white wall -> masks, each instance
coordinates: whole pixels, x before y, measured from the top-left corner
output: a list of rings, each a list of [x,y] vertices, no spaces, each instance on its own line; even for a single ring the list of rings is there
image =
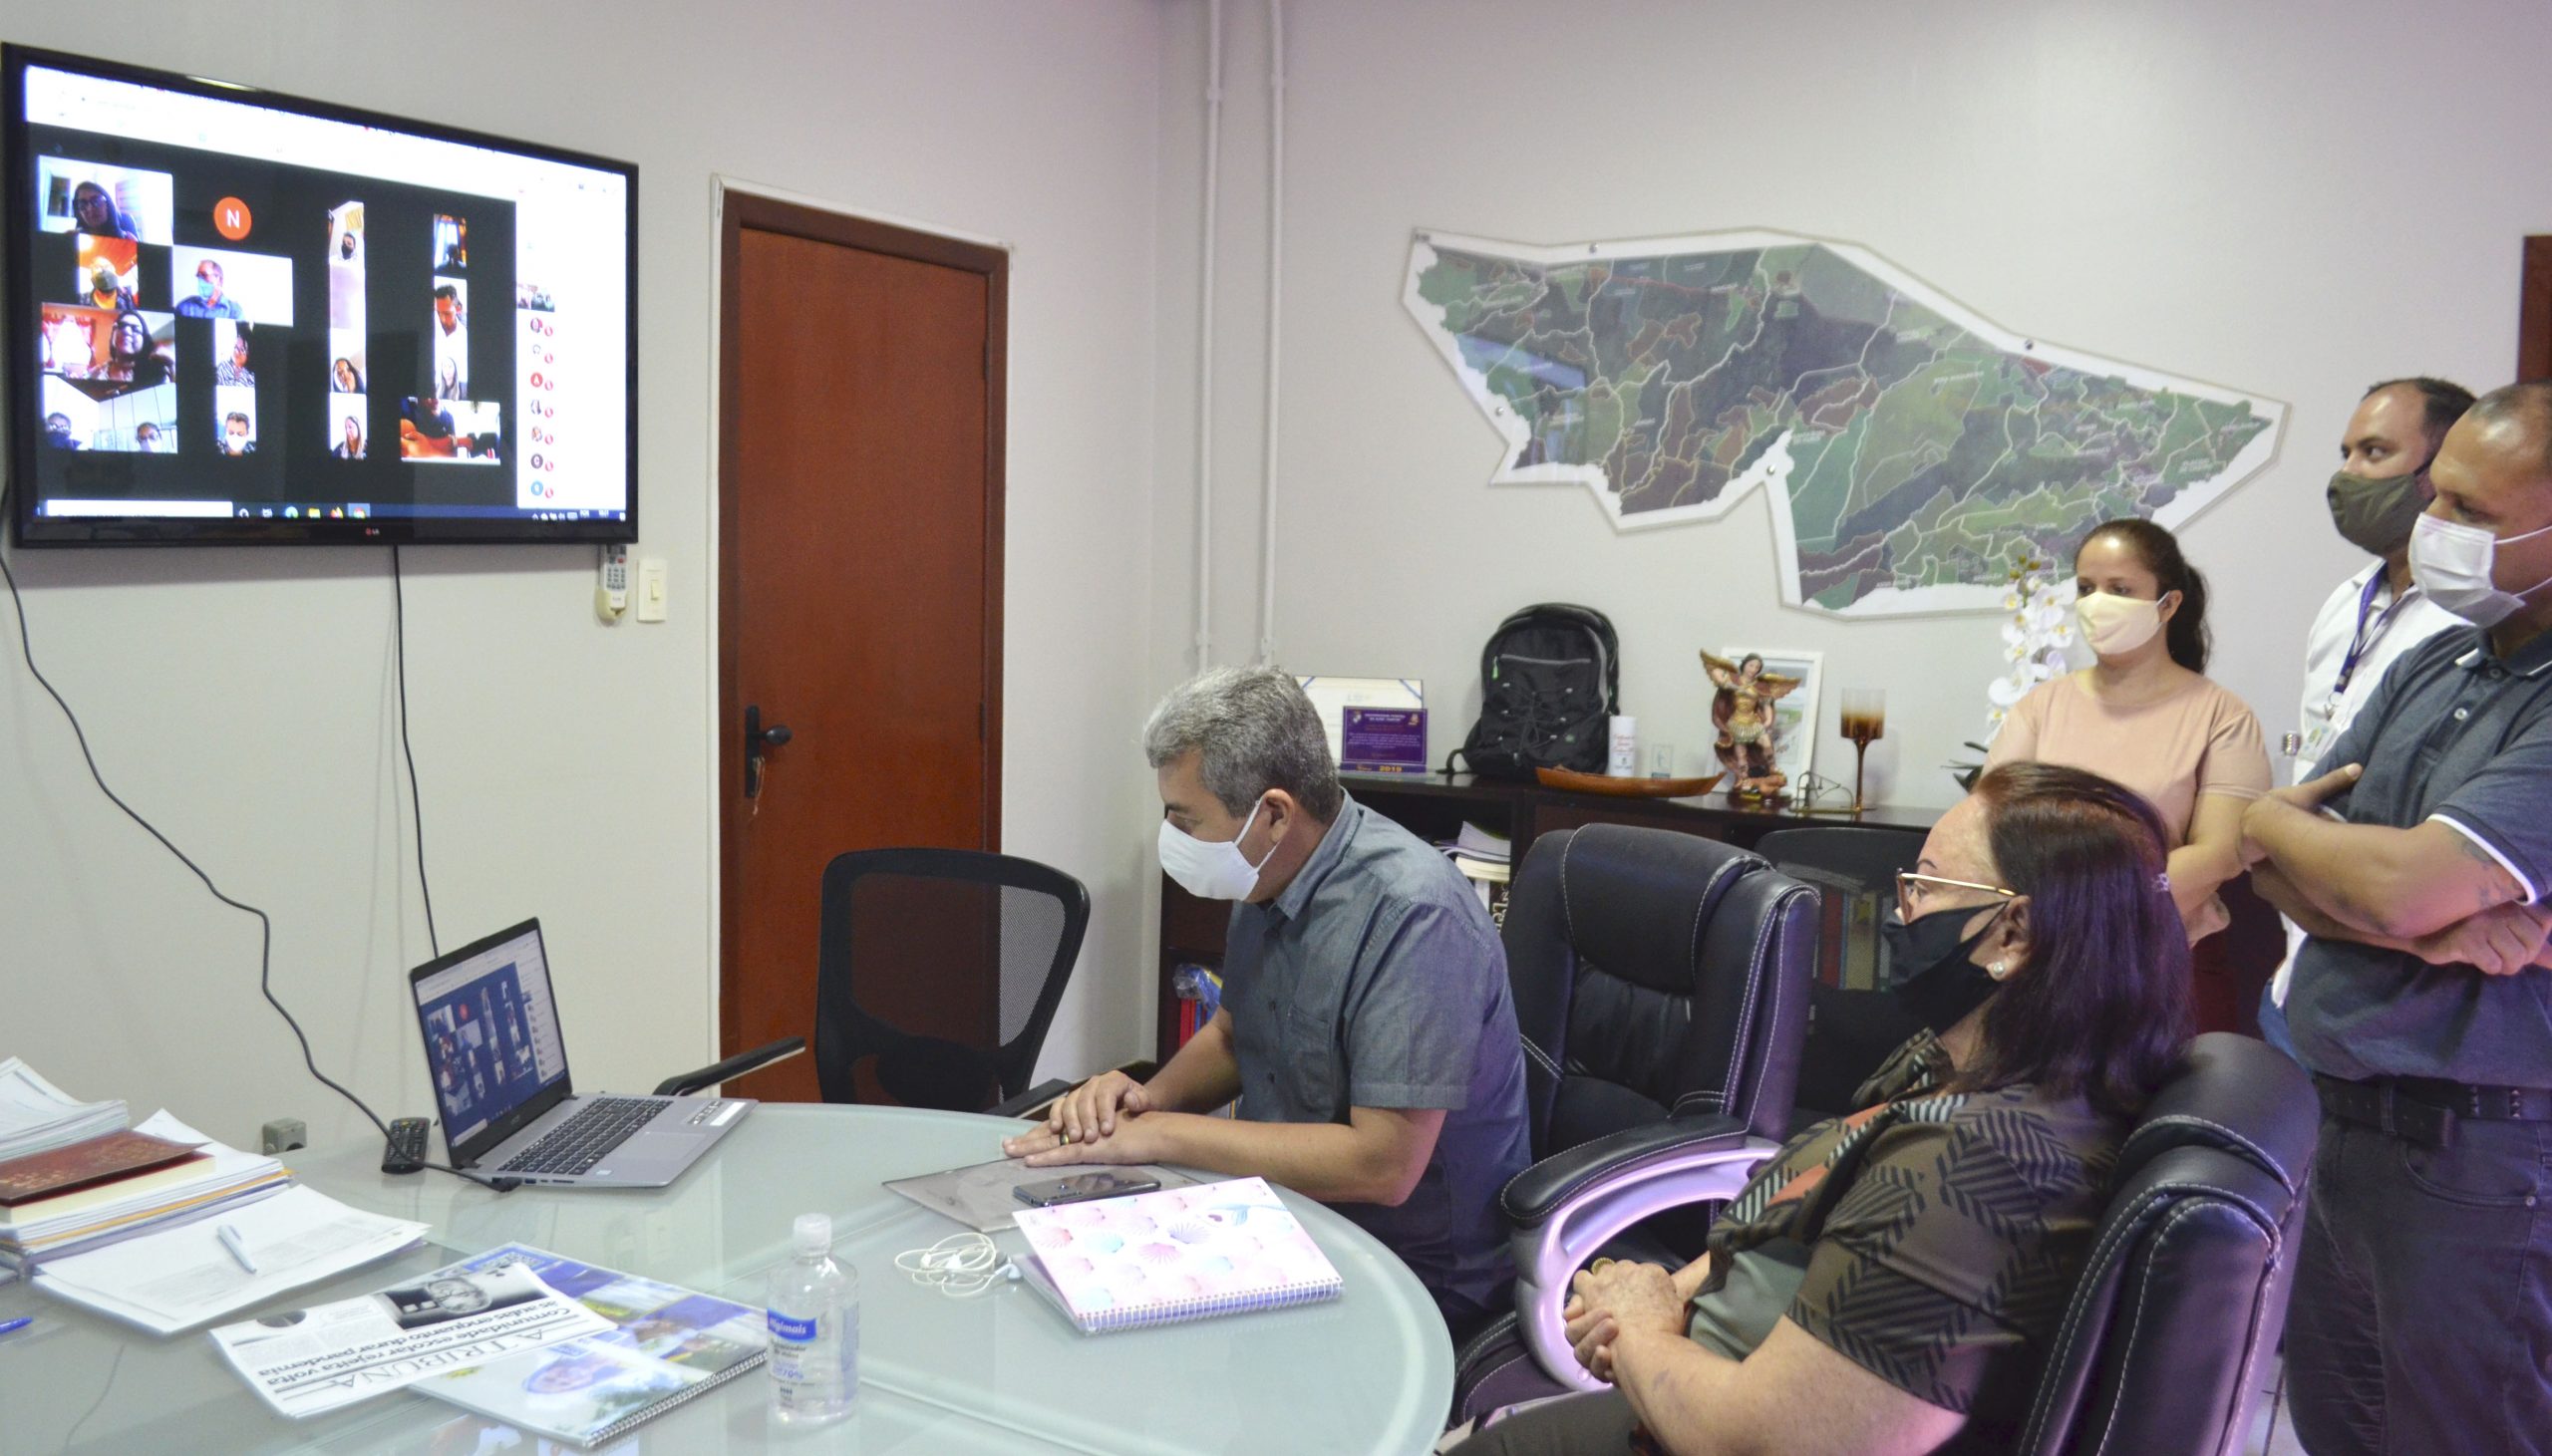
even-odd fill
[[[590,614],[592,550],[450,548],[409,552],[410,696],[437,914],[447,947],[533,913],[543,917],[581,1084],[631,1088],[714,1055],[713,717],[710,177],[728,174],[1012,243],[1005,847],[1067,866],[1091,883],[1098,909],[1082,972],[1049,1040],[1048,1065],[1072,1070],[1135,1050],[1144,1006],[1146,773],[1128,744],[1149,691],[1150,546],[1158,11],[1148,0],[894,0],[528,6],[458,0],[431,16],[387,4],[110,0],[78,10],[11,4],[7,39],[189,72],[630,159],[640,166],[642,553],[670,560],[672,621],[604,628]],[[236,896],[274,913],[274,986],[310,1029],[320,1063],[392,1114],[428,1106],[403,972],[426,957],[388,710],[391,595],[381,551],[13,552],[40,663],[79,711],[111,781]],[[89,786],[69,730],[14,656],[0,669],[0,1041],[79,1093],[171,1107],[216,1135],[246,1141],[266,1116],[301,1115],[320,1138],[352,1132],[355,1116],[300,1071],[288,1032],[256,996],[255,923],[220,906]]]
[[[2289,431],[2277,461],[2187,526],[2184,543],[2215,586],[2216,677],[2256,705],[2270,738],[2295,725],[2303,630],[2328,588],[2359,560],[2330,528],[2320,498],[2348,411],[2373,380],[2428,371],[2488,389],[2512,370],[2520,234],[2552,229],[2552,182],[2509,159],[2552,122],[2533,61],[2552,40],[2552,9],[2466,3],[2403,9],[2370,3],[1790,5],[1686,1],[1295,0],[1287,6],[1289,115],[1277,658],[1297,671],[1425,676],[1439,759],[1476,714],[1478,645],[1503,613],[1534,600],[1580,601],[1608,611],[1623,637],[1623,698],[1646,739],[1673,740],[1687,773],[1708,761],[1708,690],[1694,652],[1737,644],[1821,649],[1828,657],[1819,769],[1848,777],[1851,749],[1835,734],[1835,688],[1884,687],[1890,731],[1869,757],[1874,798],[1940,805],[1957,792],[1939,766],[1985,729],[1983,685],[1999,664],[1998,620],[1984,616],[1848,624],[1780,606],[1761,494],[1715,522],[1618,535],[1582,486],[1486,487],[1501,446],[1398,301],[1414,227],[1548,244],[1761,226],[1862,242],[1999,323],[2044,339],[2290,403]],[[1232,0],[1215,568],[1216,657],[1245,660],[1256,644],[1266,69],[1263,6]],[[1201,4],[1183,5],[1165,37],[1164,239],[1163,340],[1185,339],[1195,280],[1176,267],[1192,236]],[[1187,412],[1163,391],[1159,541],[1164,650],[1185,642],[1192,514],[1170,490],[1193,446]],[[1163,355],[1165,381],[1193,354]]]
[[[1736,642],[1825,650],[1831,686],[1887,687],[1891,734],[1871,754],[1875,792],[1919,804],[1951,793],[1935,767],[1978,730],[1997,645],[1990,617],[1846,625],[1779,607],[1760,498],[1719,522],[1620,536],[1577,487],[1486,488],[1499,445],[1397,301],[1413,227],[1548,242],[1764,225],[1864,242],[2004,325],[2293,405],[2282,457],[2186,532],[2218,589],[2219,677],[2288,728],[2303,624],[2352,557],[2319,512],[2331,443],[2364,383],[2414,370],[2497,384],[2511,362],[2519,234],[2552,228],[2552,185],[2503,158],[2552,122],[2530,65],[2552,38],[2552,13],[2525,7],[2376,4],[1788,6],[1650,0],[1293,0],[1278,656],[1300,670],[1422,674],[1436,689],[1439,756],[1475,709],[1477,644],[1504,611],[1543,598],[1603,606],[1624,634],[1626,704],[1693,768],[1706,750],[1707,697],[1693,651]],[[537,912],[548,926],[583,1081],[627,1086],[706,1057],[714,989],[709,177],[732,175],[1014,243],[1005,844],[1081,873],[1099,900],[1092,941],[1046,1057],[1061,1072],[1149,1048],[1152,863],[1134,727],[1150,697],[1188,670],[1202,0],[758,0],[726,7],[445,5],[436,32],[504,37],[438,68],[399,48],[416,16],[392,5],[115,0],[77,11],[12,5],[5,35],[621,156],[641,165],[643,552],[672,562],[673,622],[603,629],[589,617],[589,551],[451,549],[411,553],[412,693],[437,906],[448,943]],[[15,552],[40,661],[80,710],[112,780],[234,893],[276,913],[276,987],[311,1027],[321,1063],[390,1108],[425,1104],[400,973],[425,955],[388,713],[389,589],[378,551]],[[232,1139],[281,1112],[341,1134],[352,1119],[293,1067],[290,1037],[254,996],[254,923],[219,906],[88,786],[67,728],[21,668],[0,659],[0,1040],[81,1091],[172,1106]],[[1266,96],[1263,10],[1232,0],[1221,251],[1214,660],[1245,660],[1256,648]],[[1823,767],[1847,762],[1827,705]]]

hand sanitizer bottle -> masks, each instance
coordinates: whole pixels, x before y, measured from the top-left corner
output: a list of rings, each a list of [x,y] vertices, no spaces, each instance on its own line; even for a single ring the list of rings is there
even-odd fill
[[[794,1221],[792,1259],[772,1270],[767,1307],[771,1411],[775,1425],[800,1428],[828,1423],[848,1413],[855,1393],[857,1377],[858,1283],[855,1269],[835,1263],[830,1257],[831,1225],[826,1214],[806,1214]]]

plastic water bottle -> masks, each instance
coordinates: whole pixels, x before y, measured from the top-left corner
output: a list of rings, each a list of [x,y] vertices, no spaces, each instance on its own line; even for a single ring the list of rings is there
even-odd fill
[[[830,1259],[831,1223],[825,1214],[806,1214],[794,1221],[792,1259],[771,1271],[767,1307],[771,1408],[774,1424],[791,1427],[817,1426],[848,1414],[857,1387],[858,1281],[856,1271]]]

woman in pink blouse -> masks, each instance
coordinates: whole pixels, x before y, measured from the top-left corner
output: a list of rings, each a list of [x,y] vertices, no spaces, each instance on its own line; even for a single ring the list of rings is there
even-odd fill
[[[2168,530],[2141,519],[2123,518],[2096,526],[2075,552],[2077,626],[2097,659],[2091,667],[2042,684],[2012,709],[1991,746],[1986,767],[2021,759],[2093,770],[2136,790],[2154,806],[2173,838],[2167,866],[2171,890],[2193,947],[2224,928],[2229,919],[2217,891],[2239,872],[2242,809],[2272,785],[2260,724],[2245,703],[2204,676],[2210,641],[2204,619],[2207,587]],[[2230,974],[2217,964],[2220,943],[2200,949],[2197,997],[2200,1029],[2232,1028],[2239,1016],[2215,1006],[2237,993],[2209,984]]]

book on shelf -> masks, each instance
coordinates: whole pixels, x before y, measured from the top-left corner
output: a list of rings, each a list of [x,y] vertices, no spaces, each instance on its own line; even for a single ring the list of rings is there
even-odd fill
[[[1466,862],[1492,862],[1503,865],[1513,857],[1511,841],[1507,836],[1495,833],[1479,825],[1464,821],[1453,839],[1436,841],[1436,847],[1460,865]]]
[[[1253,1177],[1019,1212],[1013,1218],[1032,1249],[1030,1280],[1083,1332],[1101,1332],[1336,1299],[1342,1280],[1307,1230],[1263,1179]]]

